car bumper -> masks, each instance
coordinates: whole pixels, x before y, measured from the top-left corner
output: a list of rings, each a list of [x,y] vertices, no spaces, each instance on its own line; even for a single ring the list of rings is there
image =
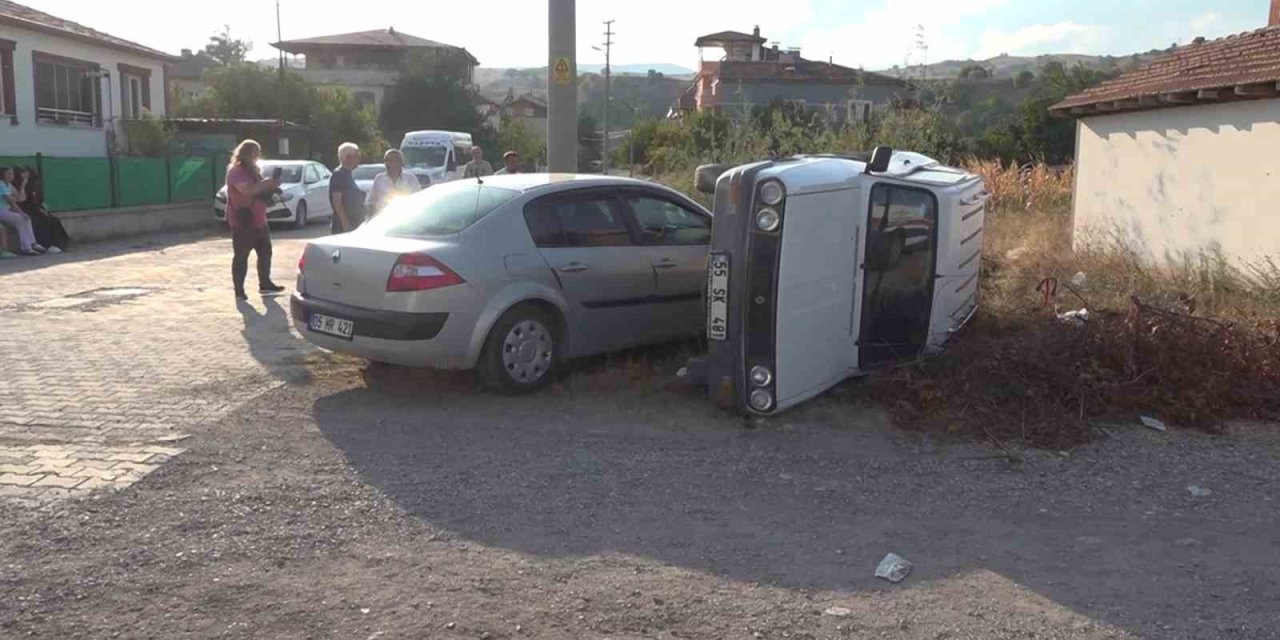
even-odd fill
[[[291,298],[291,313],[295,327],[309,342],[328,350],[377,361],[406,366],[451,369],[466,369],[466,349],[470,335],[466,322],[450,322],[452,314],[444,312],[418,313],[366,309],[313,298],[295,292]],[[313,313],[353,321],[353,336],[350,340],[310,330],[310,319]]]

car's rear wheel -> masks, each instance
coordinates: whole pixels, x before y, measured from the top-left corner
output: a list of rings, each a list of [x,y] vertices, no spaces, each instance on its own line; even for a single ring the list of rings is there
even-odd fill
[[[534,304],[521,304],[506,312],[493,327],[486,342],[477,371],[482,385],[490,390],[510,395],[530,393],[542,389],[552,382],[559,369],[559,339],[556,331],[557,325],[548,313]]]
[[[295,224],[296,228],[301,229],[305,228],[308,223],[308,215],[307,204],[305,200],[303,200],[298,203],[295,217]]]

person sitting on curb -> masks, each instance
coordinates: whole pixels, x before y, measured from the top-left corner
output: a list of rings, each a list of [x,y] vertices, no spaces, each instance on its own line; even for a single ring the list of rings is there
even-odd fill
[[[21,207],[26,198],[25,193],[20,185],[15,184],[17,179],[15,171],[9,167],[4,167],[0,172],[0,223],[13,228],[19,233],[19,254],[31,256],[44,254],[46,249],[37,243],[30,218],[22,211]]]

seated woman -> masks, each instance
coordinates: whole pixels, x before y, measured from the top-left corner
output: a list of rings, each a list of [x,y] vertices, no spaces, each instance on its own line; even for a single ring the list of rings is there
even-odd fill
[[[22,211],[21,206],[25,199],[25,192],[15,186],[16,175],[13,169],[9,167],[5,167],[0,170],[0,223],[13,228],[18,232],[19,242],[19,253],[26,255],[39,255],[45,253],[45,248],[39,244],[36,240],[30,218]]]
[[[19,168],[17,183],[24,188],[26,197],[21,206],[30,219],[37,243],[46,248],[48,253],[55,254],[65,251],[70,243],[70,238],[61,221],[49,212],[45,204],[43,180],[39,174],[30,167]]]

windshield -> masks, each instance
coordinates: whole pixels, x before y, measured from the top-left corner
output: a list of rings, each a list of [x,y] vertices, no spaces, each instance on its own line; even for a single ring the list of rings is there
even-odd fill
[[[292,165],[284,166],[279,164],[268,162],[260,163],[261,172],[264,177],[271,177],[276,167],[281,168],[282,172],[281,182],[294,184],[302,182],[302,166],[298,165]]]
[[[518,191],[499,188],[481,184],[477,181],[468,180],[434,186],[412,196],[398,199],[360,228],[364,232],[387,236],[432,236],[449,235],[461,232],[498,207],[519,195]]]
[[[442,146],[411,146],[402,148],[402,152],[405,157],[406,167],[431,169],[445,166],[448,147]]]
[[[374,180],[377,176],[385,171],[385,165],[377,164],[379,165],[362,165],[357,167],[352,171],[353,177],[356,181],[367,180]]]

